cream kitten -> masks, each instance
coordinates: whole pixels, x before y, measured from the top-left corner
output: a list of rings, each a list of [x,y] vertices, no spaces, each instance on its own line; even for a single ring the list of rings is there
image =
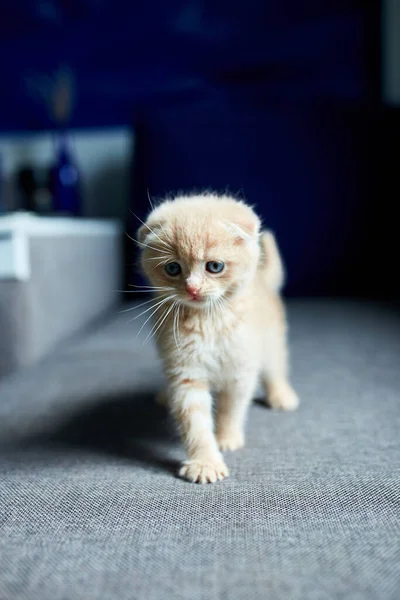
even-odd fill
[[[180,475],[190,481],[204,483],[223,479],[229,472],[220,451],[235,450],[244,446],[244,428],[246,413],[260,377],[263,383],[268,405],[289,411],[298,407],[298,399],[288,380],[285,315],[279,292],[283,282],[283,267],[273,235],[269,232],[260,233],[260,220],[248,205],[226,196],[200,195],[165,201],[154,209],[138,232],[139,243],[142,248],[141,266],[156,294],[155,312],[161,310],[154,326],[168,384],[164,397],[181,430],[188,459],[181,467]],[[215,427],[213,420],[212,392],[216,398]]]

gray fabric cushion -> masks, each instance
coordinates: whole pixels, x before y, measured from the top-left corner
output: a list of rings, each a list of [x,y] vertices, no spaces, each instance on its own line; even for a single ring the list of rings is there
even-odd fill
[[[293,380],[303,402],[298,412],[287,414],[274,412],[255,402],[250,409],[246,449],[226,456],[232,477],[220,483],[206,486],[190,484],[175,478],[176,465],[183,453],[165,412],[153,403],[154,392],[162,383],[161,368],[153,346],[135,338],[137,321],[127,324],[131,313],[122,314],[84,338],[66,345],[43,363],[5,379],[0,386],[0,438],[2,442],[0,468],[0,600],[220,599],[316,600],[333,599],[388,600],[400,597],[400,482],[399,465],[400,315],[390,306],[346,302],[299,302],[290,306]]]

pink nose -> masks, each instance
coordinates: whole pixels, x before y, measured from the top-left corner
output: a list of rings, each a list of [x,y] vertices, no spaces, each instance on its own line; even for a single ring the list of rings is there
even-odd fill
[[[192,296],[192,298],[197,298],[199,295],[199,291],[200,291],[198,287],[194,285],[187,283],[186,286],[186,290],[188,294]]]

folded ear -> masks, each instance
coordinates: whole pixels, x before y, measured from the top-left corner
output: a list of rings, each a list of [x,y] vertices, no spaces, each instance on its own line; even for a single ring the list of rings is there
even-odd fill
[[[140,244],[142,244],[144,243],[147,236],[150,232],[147,226],[143,224],[138,230],[137,233],[137,239]]]
[[[240,241],[253,239],[258,237],[260,228],[260,221],[257,216],[250,208],[246,207],[246,211],[241,211],[233,215],[231,219],[225,223],[226,228]]]
[[[151,220],[143,223],[137,232],[137,239],[140,245],[148,244],[153,245],[162,242],[161,236],[165,235],[162,222],[158,221],[154,222]]]

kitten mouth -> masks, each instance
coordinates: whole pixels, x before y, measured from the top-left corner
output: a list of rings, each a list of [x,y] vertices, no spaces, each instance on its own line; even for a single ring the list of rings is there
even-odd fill
[[[188,303],[192,305],[192,304],[196,304],[199,305],[204,304],[204,300],[203,298],[195,297],[191,297],[189,298],[188,299]]]
[[[198,294],[195,294],[187,293],[185,297],[185,299],[191,303],[194,302],[200,302],[204,301],[205,298],[202,296]]]
[[[202,306],[206,304],[206,301],[204,297],[200,297],[198,296],[196,297],[188,296],[184,298],[183,297],[182,302],[187,306],[191,306],[195,305],[198,307]]]

